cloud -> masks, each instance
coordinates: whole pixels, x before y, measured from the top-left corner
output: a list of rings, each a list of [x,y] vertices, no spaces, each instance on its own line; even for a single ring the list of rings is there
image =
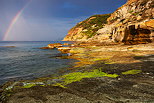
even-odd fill
[[[68,30],[74,26],[77,22],[81,21],[87,17],[73,18],[65,18],[61,19],[59,18],[41,19],[27,19],[22,16],[20,16],[20,17],[14,25],[9,33],[7,38],[5,39],[8,41],[19,41],[17,40],[24,41],[42,41],[40,40],[44,41],[49,40],[49,41],[54,40],[59,40],[63,38],[67,33]]]

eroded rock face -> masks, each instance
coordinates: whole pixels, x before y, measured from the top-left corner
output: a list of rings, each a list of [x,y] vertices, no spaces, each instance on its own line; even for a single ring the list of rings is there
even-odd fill
[[[135,44],[144,43],[148,43],[153,41],[153,36],[154,24],[153,20],[154,16],[154,1],[152,0],[128,0],[128,2],[120,8],[115,11],[108,19],[108,25],[109,23],[112,27],[111,33],[112,41],[120,42],[124,42],[126,44]]]
[[[77,28],[75,27],[69,31],[68,35],[63,39],[67,41],[69,41],[73,40],[74,41],[100,41],[98,42],[110,41],[119,42],[119,43],[123,42],[126,44],[131,44],[148,43],[152,42],[154,39],[153,40],[154,34],[154,0],[128,0],[126,4],[119,8],[114,12],[112,13],[110,17],[107,18],[107,23],[102,23],[103,26],[96,31],[95,30],[95,35],[92,35],[92,37],[88,38],[88,36],[83,34],[83,31],[86,31],[86,29],[83,29],[81,24],[79,29],[77,26]],[[90,21],[94,19],[95,18],[89,18],[88,21]],[[94,24],[90,26],[95,28],[95,24]],[[92,32],[86,32],[90,34]]]
[[[135,25],[132,25],[128,27],[125,29],[125,34],[123,40],[124,43],[127,44],[136,44],[149,43],[153,41],[152,39],[152,35],[150,34],[152,34],[150,30],[151,29],[144,28],[140,28],[140,26],[139,24],[137,29],[136,30]]]

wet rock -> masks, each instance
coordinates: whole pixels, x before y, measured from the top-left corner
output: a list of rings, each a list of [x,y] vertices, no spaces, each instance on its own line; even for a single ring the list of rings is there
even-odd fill
[[[62,52],[63,53],[69,53],[71,49],[71,47],[58,47],[58,50]]]
[[[60,43],[55,43],[53,44],[48,44],[47,47],[42,47],[39,49],[52,49],[64,46]]]
[[[71,45],[69,43],[65,43],[62,45]]]
[[[2,91],[4,90],[0,88],[0,93],[4,92]]]
[[[46,83],[48,85],[50,85],[55,83],[55,81],[51,80],[47,80]]]
[[[14,86],[20,86],[20,87],[24,85],[24,83],[20,82],[19,82]]]
[[[78,45],[83,46],[90,46],[92,44],[88,43],[81,43]]]
[[[53,79],[51,80],[47,80],[46,83],[48,85],[50,85],[62,82],[62,79]]]
[[[88,52],[87,49],[78,47],[74,48],[73,47],[70,51],[70,53],[75,54],[80,54],[78,55],[82,54],[81,55],[86,52]]]
[[[60,43],[56,43],[52,44],[48,44],[47,48],[48,47],[51,49],[59,47],[60,47],[64,46]]]

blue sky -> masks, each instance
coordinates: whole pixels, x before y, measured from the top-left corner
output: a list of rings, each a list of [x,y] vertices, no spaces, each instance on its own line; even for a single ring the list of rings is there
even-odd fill
[[[92,15],[97,14],[102,14],[111,13],[126,2],[128,0],[0,0],[0,40],[3,40],[4,35],[8,29],[9,26],[12,20],[21,9],[24,8],[24,9],[20,16],[12,27],[9,33],[8,32],[8,37],[4,40],[15,41],[43,41],[60,40],[67,34],[68,30],[74,26],[77,23],[83,20]]]

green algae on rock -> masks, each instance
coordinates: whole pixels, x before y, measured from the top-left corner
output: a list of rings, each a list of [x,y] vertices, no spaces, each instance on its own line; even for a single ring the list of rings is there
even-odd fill
[[[119,76],[120,75],[114,74],[110,74],[100,71],[102,70],[96,69],[90,72],[82,72],[84,73],[80,72],[76,72],[67,74],[62,76],[61,78],[63,78],[63,82],[61,83],[55,84],[55,86],[59,86],[60,85],[64,86],[71,83],[75,82],[80,81],[84,78],[88,78],[103,77],[108,77],[115,78]]]
[[[125,72],[122,72],[122,74],[126,75],[133,74],[137,74],[142,72],[142,70],[137,70],[133,69],[135,70],[129,70]]]
[[[115,78],[119,76],[120,75],[114,74],[110,74],[103,72],[99,69],[96,69],[90,72],[77,72],[71,73],[58,77],[56,77],[57,82],[56,80],[55,82],[55,79],[47,78],[51,80],[51,83],[47,82],[50,80],[46,80],[32,81],[27,82],[29,81],[22,82],[24,81],[20,82],[21,81],[17,82],[16,82],[9,86],[6,86],[8,87],[4,89],[7,91],[10,90],[14,88],[30,88],[34,86],[45,86],[49,85],[54,86],[59,86],[64,88],[65,86],[66,85],[71,83],[74,82],[82,80],[84,78],[88,78],[103,77],[108,77]]]
[[[45,83],[41,82],[30,82],[28,83],[24,82],[23,85],[22,89],[23,88],[28,88],[39,85],[40,86],[45,86]]]

